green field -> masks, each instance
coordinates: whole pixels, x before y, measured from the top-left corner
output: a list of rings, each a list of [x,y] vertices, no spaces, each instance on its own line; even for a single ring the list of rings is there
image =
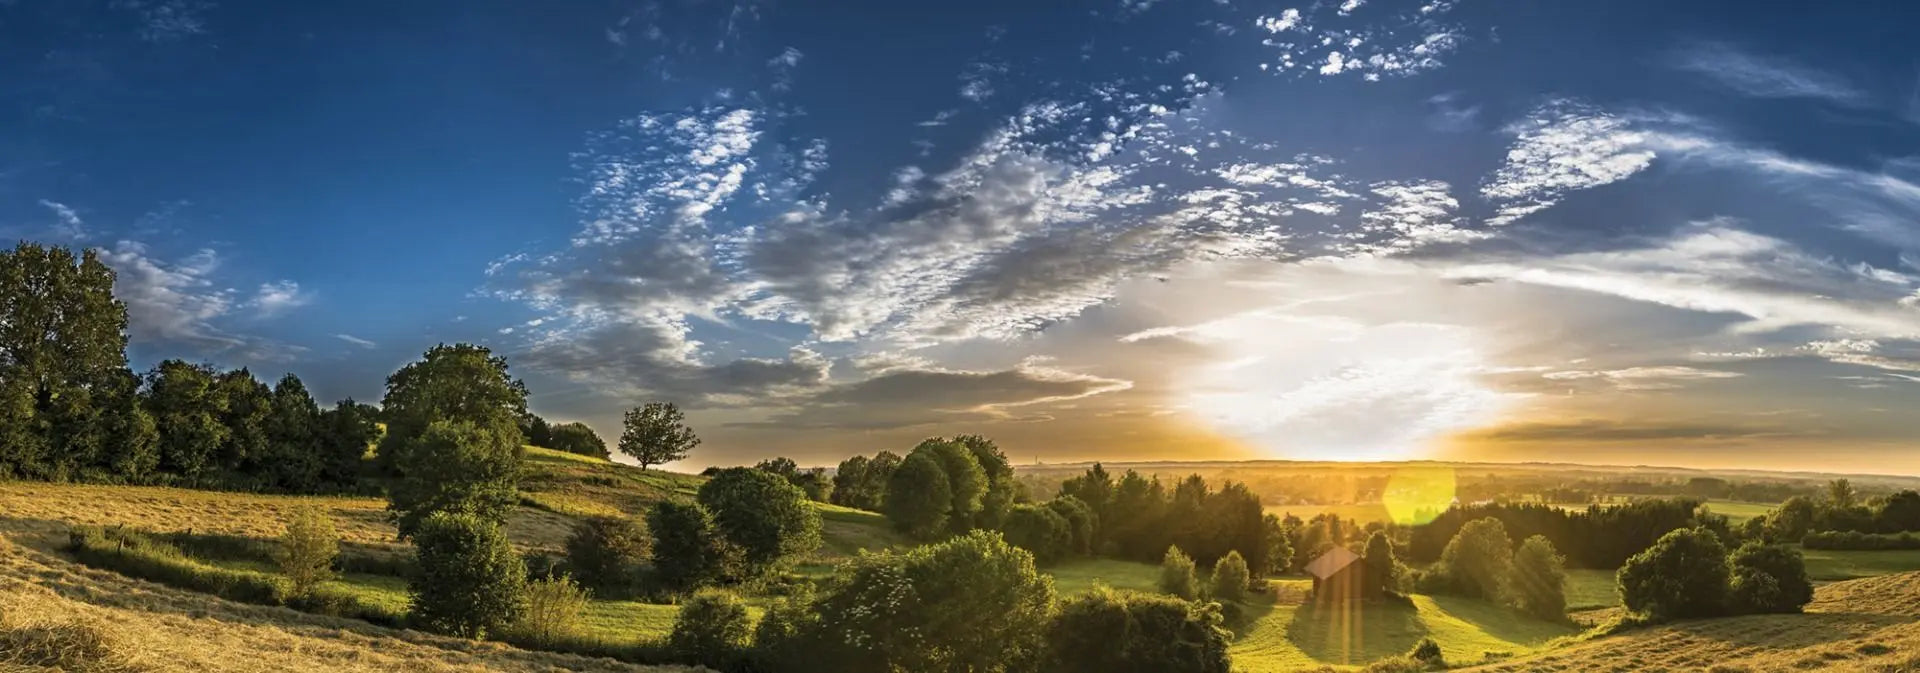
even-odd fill
[[[1102,583],[1114,589],[1155,592],[1159,571],[1158,565],[1111,559],[1079,559],[1042,569],[1054,577],[1056,592],[1063,597],[1085,592]]]
[[[1503,656],[1524,654],[1555,638],[1574,634],[1575,627],[1536,620],[1499,606],[1471,599],[1417,595],[1412,597],[1412,605],[1383,602],[1357,604],[1353,606],[1277,605],[1265,594],[1249,609],[1255,616],[1231,648],[1236,672],[1263,673],[1311,669],[1326,665],[1355,665],[1405,653],[1422,638],[1434,638],[1450,662],[1481,662],[1490,652]]]
[[[1588,609],[1611,607],[1621,604],[1617,593],[1615,571],[1611,570],[1579,569],[1569,568],[1567,572],[1565,591],[1568,609],[1574,611]]]
[[[1759,516],[1764,516],[1777,506],[1776,504],[1747,502],[1724,500],[1708,500],[1706,508],[1713,513],[1727,516],[1730,522],[1737,525],[1749,519]]]
[[[1809,550],[1797,547],[1802,553],[1809,574],[1815,581],[1834,581],[1884,575],[1916,570],[1920,570],[1920,550],[1857,551]]]

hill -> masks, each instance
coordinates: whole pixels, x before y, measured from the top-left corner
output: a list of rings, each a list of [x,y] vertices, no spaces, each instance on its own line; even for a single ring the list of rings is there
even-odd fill
[[[1820,586],[1804,615],[1757,615],[1676,623],[1573,644],[1537,655],[1474,669],[1480,671],[1599,671],[1694,670],[1726,673],[1806,670],[1920,672],[1920,571],[1839,582]]]

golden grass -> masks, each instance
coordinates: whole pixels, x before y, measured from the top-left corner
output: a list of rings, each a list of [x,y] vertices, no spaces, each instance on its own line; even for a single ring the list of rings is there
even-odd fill
[[[155,673],[207,673],[300,670],[356,672],[391,671],[694,671],[690,668],[636,666],[603,659],[522,650],[497,643],[467,641],[373,626],[361,621],[311,615],[287,609],[245,605],[82,567],[48,553],[0,540],[0,626],[80,624],[106,635],[101,641],[133,668],[91,669],[69,666],[69,670],[151,671]]]
[[[1657,670],[1735,673],[1802,670],[1895,672],[1920,670],[1920,573],[1907,573],[1834,583],[1819,587],[1805,615],[1757,615],[1675,623],[1582,642],[1535,656],[1474,670],[1497,671],[1630,671]]]
[[[1331,666],[1356,666],[1405,653],[1423,638],[1435,639],[1449,662],[1477,662],[1490,655],[1503,656],[1528,653],[1558,638],[1573,634],[1575,629],[1567,625],[1536,620],[1503,607],[1471,599],[1415,595],[1410,605],[1381,601],[1342,606],[1315,605],[1286,599],[1300,594],[1280,590],[1281,601],[1264,594],[1250,604],[1251,624],[1241,630],[1231,649],[1236,673],[1273,673],[1318,669]]]

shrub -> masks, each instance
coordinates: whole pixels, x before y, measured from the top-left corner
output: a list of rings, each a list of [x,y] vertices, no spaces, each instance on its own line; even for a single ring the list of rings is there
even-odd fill
[[[695,594],[682,605],[667,641],[668,649],[682,661],[724,670],[732,667],[732,662],[740,660],[749,630],[749,617],[744,603],[732,593],[716,590],[705,590]]]
[[[1444,669],[1446,665],[1441,648],[1432,638],[1423,638],[1407,654],[1408,658],[1415,662],[1423,664],[1434,669]]]
[[[605,442],[587,425],[576,422],[557,425],[550,427],[547,447],[553,449],[570,453],[608,459],[611,454]]]
[[[1527,539],[1515,554],[1511,585],[1514,606],[1523,612],[1548,620],[1564,620],[1566,616],[1565,580],[1564,559],[1544,536],[1536,535]]]
[[[1497,518],[1483,518],[1466,523],[1443,550],[1439,561],[1427,577],[1445,591],[1497,602],[1501,601],[1508,591],[1507,583],[1511,573],[1513,547],[1504,526]]]
[[[1383,531],[1375,531],[1368,539],[1364,549],[1365,586],[1362,591],[1369,596],[1379,596],[1395,592],[1398,588],[1401,566],[1395,555],[1391,541]]]
[[[319,584],[333,578],[332,565],[337,554],[339,537],[330,518],[316,508],[306,507],[295,511],[288,522],[276,559],[281,570],[291,585],[291,593],[296,596],[308,596]]]
[[[1423,638],[1406,654],[1375,661],[1361,669],[1362,673],[1417,673],[1429,671],[1445,670],[1447,666],[1440,648],[1432,638]]]
[[[648,514],[648,527],[653,537],[652,550],[653,579],[659,589],[676,594],[710,584],[732,573],[728,559],[731,554],[715,527],[712,516],[700,505],[664,501],[654,505]]]
[[[526,572],[523,560],[515,553],[499,525],[475,515],[440,512],[424,518],[414,535],[415,553],[414,572],[409,582],[410,620],[415,627],[450,635],[477,639],[513,623],[525,607]]]
[[[1079,556],[1087,556],[1093,553],[1097,517],[1091,508],[1084,501],[1069,495],[1054,498],[1046,503],[1047,507],[1067,520],[1070,537],[1070,553]]]
[[[513,625],[512,632],[518,638],[538,646],[544,646],[569,640],[578,632],[582,614],[589,602],[588,593],[568,575],[534,580],[527,585],[525,608]]]
[[[933,539],[948,531],[948,511],[952,504],[951,487],[940,461],[927,452],[915,452],[908,455],[890,475],[885,493],[883,508],[887,517],[898,530],[921,539]]]
[[[616,599],[630,597],[637,587],[641,572],[651,552],[651,539],[647,530],[639,521],[625,517],[590,517],[577,524],[566,542],[567,566],[580,583],[602,598]]]
[[[776,474],[752,468],[729,468],[720,472],[700,487],[696,500],[712,514],[715,525],[725,539],[740,550],[744,570],[751,576],[761,576],[798,556],[812,551],[820,545],[820,515],[803,491]]]
[[[803,586],[792,595],[777,599],[769,606],[754,629],[751,656],[758,671],[775,671],[807,668],[796,664],[807,659],[806,634],[818,631],[818,615],[812,610],[812,593]]]
[[[1249,569],[1243,557],[1236,551],[1230,551],[1216,563],[1211,571],[1210,594],[1214,600],[1236,603],[1245,599],[1248,593],[1251,580]]]
[[[1018,505],[1011,508],[1004,519],[1002,532],[1009,543],[1030,551],[1040,565],[1050,564],[1063,558],[1073,546],[1071,526],[1065,517],[1046,507],[1031,505]]]
[[[1729,583],[1729,573],[1725,549],[1711,532],[1702,528],[1674,530],[1662,536],[1654,545],[1630,558],[1617,572],[1617,581],[1625,607],[1654,621],[1715,616],[1724,610]]]
[[[1910,532],[1894,534],[1871,534],[1854,531],[1823,531],[1809,533],[1802,538],[1801,543],[1806,549],[1867,551],[1871,550],[1913,550],[1920,549],[1920,535]]]
[[[1221,627],[1222,618],[1214,604],[1197,604],[1171,597],[1115,591],[1102,586],[1065,602],[1046,628],[1047,657],[1044,670],[1065,673],[1148,673],[1166,671],[1201,673],[1226,673],[1231,668],[1228,650],[1232,636]]]
[[[1169,546],[1163,558],[1157,587],[1160,592],[1172,595],[1187,600],[1198,599],[1199,589],[1194,562],[1176,546]]]
[[[1784,547],[1750,543],[1736,550],[1729,559],[1731,577],[1728,597],[1729,607],[1737,613],[1796,613],[1813,598],[1813,587],[1800,554]]]

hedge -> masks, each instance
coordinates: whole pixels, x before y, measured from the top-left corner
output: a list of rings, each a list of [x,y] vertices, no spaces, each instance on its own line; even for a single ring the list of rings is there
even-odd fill
[[[1920,536],[1912,532],[1906,532],[1895,534],[1874,534],[1851,531],[1824,531],[1810,533],[1803,538],[1802,545],[1808,549],[1865,551],[1890,550],[1920,550]]]

